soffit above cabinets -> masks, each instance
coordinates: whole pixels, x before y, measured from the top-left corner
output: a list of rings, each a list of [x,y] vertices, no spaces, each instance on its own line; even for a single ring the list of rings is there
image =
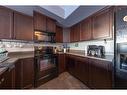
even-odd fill
[[[17,11],[21,12],[25,14],[30,15],[32,16],[33,14],[33,10],[37,11],[44,14],[45,15],[50,17],[56,20],[58,24],[64,27],[69,27],[77,23],[91,15],[96,12],[105,7],[105,6],[80,6],[65,5],[59,6],[61,5],[52,6],[44,5],[46,6],[42,5],[44,6],[40,5],[42,6],[5,6],[7,7]]]

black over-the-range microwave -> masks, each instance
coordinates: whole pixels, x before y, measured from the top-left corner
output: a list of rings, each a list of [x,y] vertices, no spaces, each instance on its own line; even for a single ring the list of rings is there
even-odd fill
[[[34,37],[35,41],[40,42],[46,42],[55,43],[56,41],[55,40],[55,36],[56,34],[51,32],[47,32],[39,31],[34,31]]]

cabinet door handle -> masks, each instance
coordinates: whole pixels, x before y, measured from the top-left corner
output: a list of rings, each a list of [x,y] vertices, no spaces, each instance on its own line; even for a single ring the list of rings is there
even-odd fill
[[[4,82],[5,79],[3,78],[2,77],[1,82]]]

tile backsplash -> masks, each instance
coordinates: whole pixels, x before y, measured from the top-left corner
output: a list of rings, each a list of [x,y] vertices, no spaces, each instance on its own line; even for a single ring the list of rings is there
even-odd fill
[[[45,43],[39,43],[41,44],[36,43],[32,43],[18,42],[12,42],[0,41],[0,48],[4,48],[9,52],[19,52],[30,51],[34,51],[34,46],[49,46],[58,47],[63,45],[60,43],[55,44]]]
[[[9,52],[17,52],[21,51],[19,52],[24,51],[34,51],[34,46],[48,46],[59,47],[63,46],[63,44],[61,43],[52,43],[54,44],[48,43],[38,43],[40,44],[36,43],[31,43],[17,42],[12,42],[0,41],[0,48],[4,48]],[[76,42],[74,43],[68,43],[67,46],[70,47],[71,50],[83,50],[87,51],[87,46],[90,45],[103,45],[105,48],[106,54],[113,54],[114,52],[114,40],[107,40],[106,42],[104,41],[93,40],[93,41]],[[65,46],[66,43],[64,43]]]
[[[77,42],[68,44],[68,47],[69,45],[70,49],[75,50],[83,50],[87,51],[87,46],[90,45],[101,45],[105,47],[105,50],[106,54],[113,54],[114,52],[114,40],[107,40],[106,42],[104,41],[99,41],[95,40],[97,41],[93,40],[95,41],[91,41]]]

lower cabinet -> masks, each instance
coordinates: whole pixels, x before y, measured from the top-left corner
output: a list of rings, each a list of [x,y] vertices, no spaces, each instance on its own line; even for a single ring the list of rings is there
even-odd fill
[[[65,62],[66,64],[65,59],[65,54],[58,54],[58,70],[59,74],[64,72],[65,70],[66,72],[66,66]]]
[[[0,76],[0,89],[14,89],[15,87],[15,66],[13,66],[15,65],[11,66],[1,75]]]
[[[88,59],[86,58],[81,58],[77,57],[76,62],[76,68],[75,66],[76,70],[76,75],[78,78],[79,79],[85,84],[88,85],[89,81],[89,66]]]
[[[68,72],[80,80],[87,86],[92,89],[108,89],[112,88],[112,63],[108,61],[106,61],[95,59],[83,57],[80,57],[72,55],[67,55],[66,60],[67,64],[67,68]]]
[[[69,73],[75,76],[76,76],[75,71],[75,66],[76,68],[75,63],[75,61],[73,56],[70,56],[68,55],[67,54],[66,59],[67,65],[66,63],[67,70]]]
[[[104,89],[111,88],[112,88],[112,72],[111,65],[112,63],[107,61],[103,61],[94,59],[89,59],[89,80],[90,80],[89,84],[90,88]]]
[[[15,64],[16,68],[15,81],[16,81],[15,86],[18,90],[19,89],[32,88],[33,87],[34,77],[34,58],[23,58],[25,59],[21,59],[16,63]]]

